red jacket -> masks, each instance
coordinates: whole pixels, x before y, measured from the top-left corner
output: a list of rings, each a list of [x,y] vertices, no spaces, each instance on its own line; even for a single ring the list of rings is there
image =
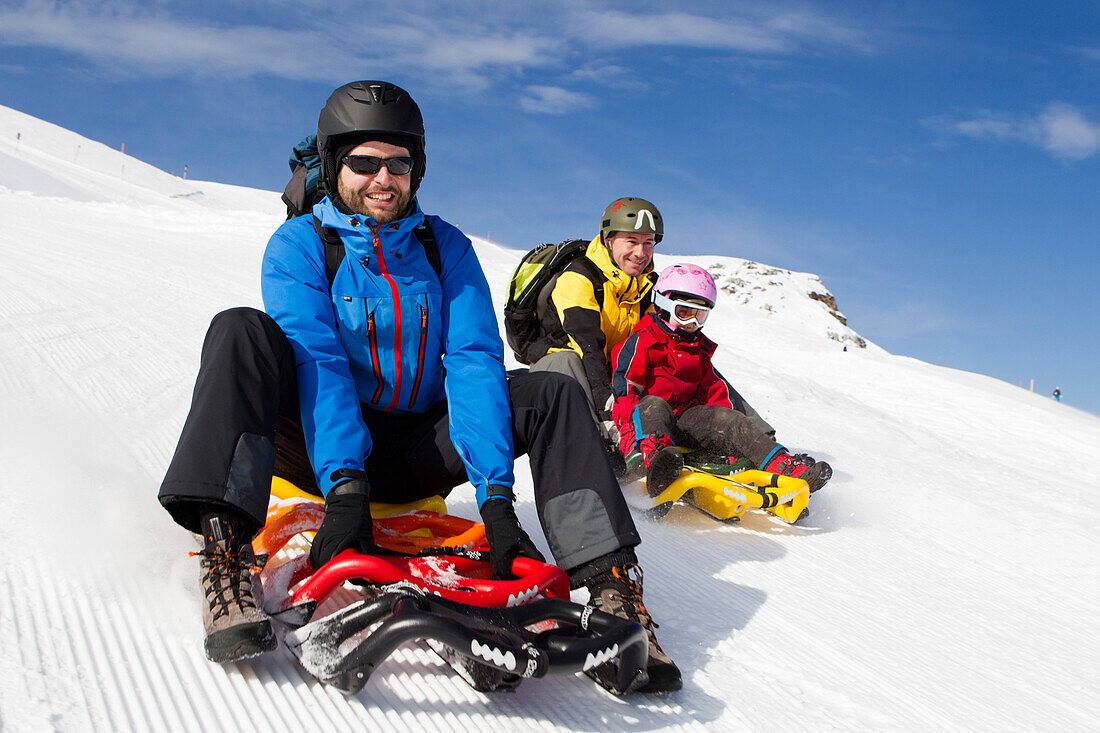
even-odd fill
[[[711,359],[717,345],[700,333],[696,338],[689,340],[675,334],[663,324],[654,312],[640,320],[630,337],[615,347],[612,354],[614,403],[613,418],[624,440],[628,437],[633,447],[633,413],[641,396],[652,395],[662,398],[672,406],[675,415],[679,415],[689,408],[698,405],[716,405],[734,409],[729,384],[714,370]]]

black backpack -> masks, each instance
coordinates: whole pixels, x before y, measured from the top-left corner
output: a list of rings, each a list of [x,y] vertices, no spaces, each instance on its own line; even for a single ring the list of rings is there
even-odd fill
[[[326,193],[319,185],[319,177],[321,161],[317,146],[317,136],[313,134],[302,139],[293,149],[288,162],[293,173],[281,197],[287,207],[287,220],[311,213],[314,205],[323,199]],[[318,219],[313,216],[313,225],[325,247],[325,266],[330,288],[345,254],[344,245],[335,229],[322,227]],[[441,276],[442,267],[437,242],[431,227],[426,218],[424,222],[414,229],[414,233],[424,248],[426,256],[437,276]]]
[[[584,275],[593,282],[596,300],[602,309],[604,278],[596,265],[583,256],[590,242],[582,239],[572,239],[556,244],[541,244],[528,252],[521,260],[511,276],[504,312],[504,323],[507,340],[518,361],[529,365],[539,354],[530,354],[531,348],[543,335],[542,320],[550,294],[557,279],[571,263],[576,262]]]

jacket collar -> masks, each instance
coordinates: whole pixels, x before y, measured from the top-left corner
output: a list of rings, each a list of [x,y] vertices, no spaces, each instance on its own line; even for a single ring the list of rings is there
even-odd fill
[[[653,271],[653,261],[649,263],[641,275],[637,277],[629,276],[614,263],[607,247],[598,235],[590,243],[586,250],[585,254],[597,267],[607,280],[614,285],[615,289],[624,295],[619,302],[637,301],[653,287],[653,281],[650,275]]]
[[[716,351],[717,344],[711,340],[701,331],[696,331],[694,335],[690,336],[681,335],[667,325],[655,310],[647,315],[650,322],[647,327],[651,329],[656,329],[668,339],[689,348],[699,348],[709,357]]]
[[[348,215],[338,210],[333,204],[330,198],[327,196],[313,207],[313,214],[318,217],[323,227],[337,229],[341,234],[363,231],[364,224],[371,229],[377,229],[378,225],[373,218],[358,214]],[[409,213],[404,217],[381,227],[383,231],[399,231],[405,233],[410,233],[424,221],[424,214],[419,205],[418,201],[414,198],[411,203]],[[359,221],[358,225],[351,224],[353,219]]]

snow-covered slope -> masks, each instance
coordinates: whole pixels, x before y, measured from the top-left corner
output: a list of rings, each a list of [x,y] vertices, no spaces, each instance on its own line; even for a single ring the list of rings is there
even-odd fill
[[[843,325],[817,278],[729,258],[702,258],[726,290],[709,325],[720,369],[777,428],[784,443],[831,461],[837,476],[811,503],[812,516],[795,527],[750,514],[741,525],[724,525],[681,507],[659,524],[639,518],[648,606],[661,625],[658,636],[685,672],[685,690],[667,698],[611,698],[582,677],[525,682],[515,694],[487,696],[471,691],[429,653],[413,646],[394,655],[359,695],[347,698],[312,681],[283,649],[254,662],[223,667],[204,661],[194,543],[160,508],[154,497],[187,409],[205,327],[213,313],[232,305],[259,305],[258,270],[264,242],[283,217],[277,194],[179,179],[46,123],[0,107],[0,497],[8,517],[0,590],[0,727],[6,730],[332,730],[362,727],[391,730],[1095,730],[1100,724],[1100,645],[1092,631],[1100,604],[1100,419],[995,380],[888,354]],[[499,296],[520,252],[475,240],[490,281]],[[521,519],[537,528],[526,467],[518,468]],[[471,491],[458,489],[448,503],[455,514],[475,516]],[[638,485],[623,487],[634,506],[645,505]]]

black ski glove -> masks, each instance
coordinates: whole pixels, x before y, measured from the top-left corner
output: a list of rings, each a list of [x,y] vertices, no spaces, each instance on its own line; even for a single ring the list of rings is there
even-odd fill
[[[342,551],[349,548],[368,554],[376,553],[369,502],[369,484],[364,478],[347,481],[333,488],[326,498],[325,516],[315,536],[310,553],[310,562],[314,569],[318,569]]]
[[[519,556],[526,557],[545,562],[544,558],[520,525],[511,501],[504,498],[491,498],[482,505],[480,511],[490,549],[490,558],[494,579],[507,580],[515,578],[511,571],[512,561]]]

